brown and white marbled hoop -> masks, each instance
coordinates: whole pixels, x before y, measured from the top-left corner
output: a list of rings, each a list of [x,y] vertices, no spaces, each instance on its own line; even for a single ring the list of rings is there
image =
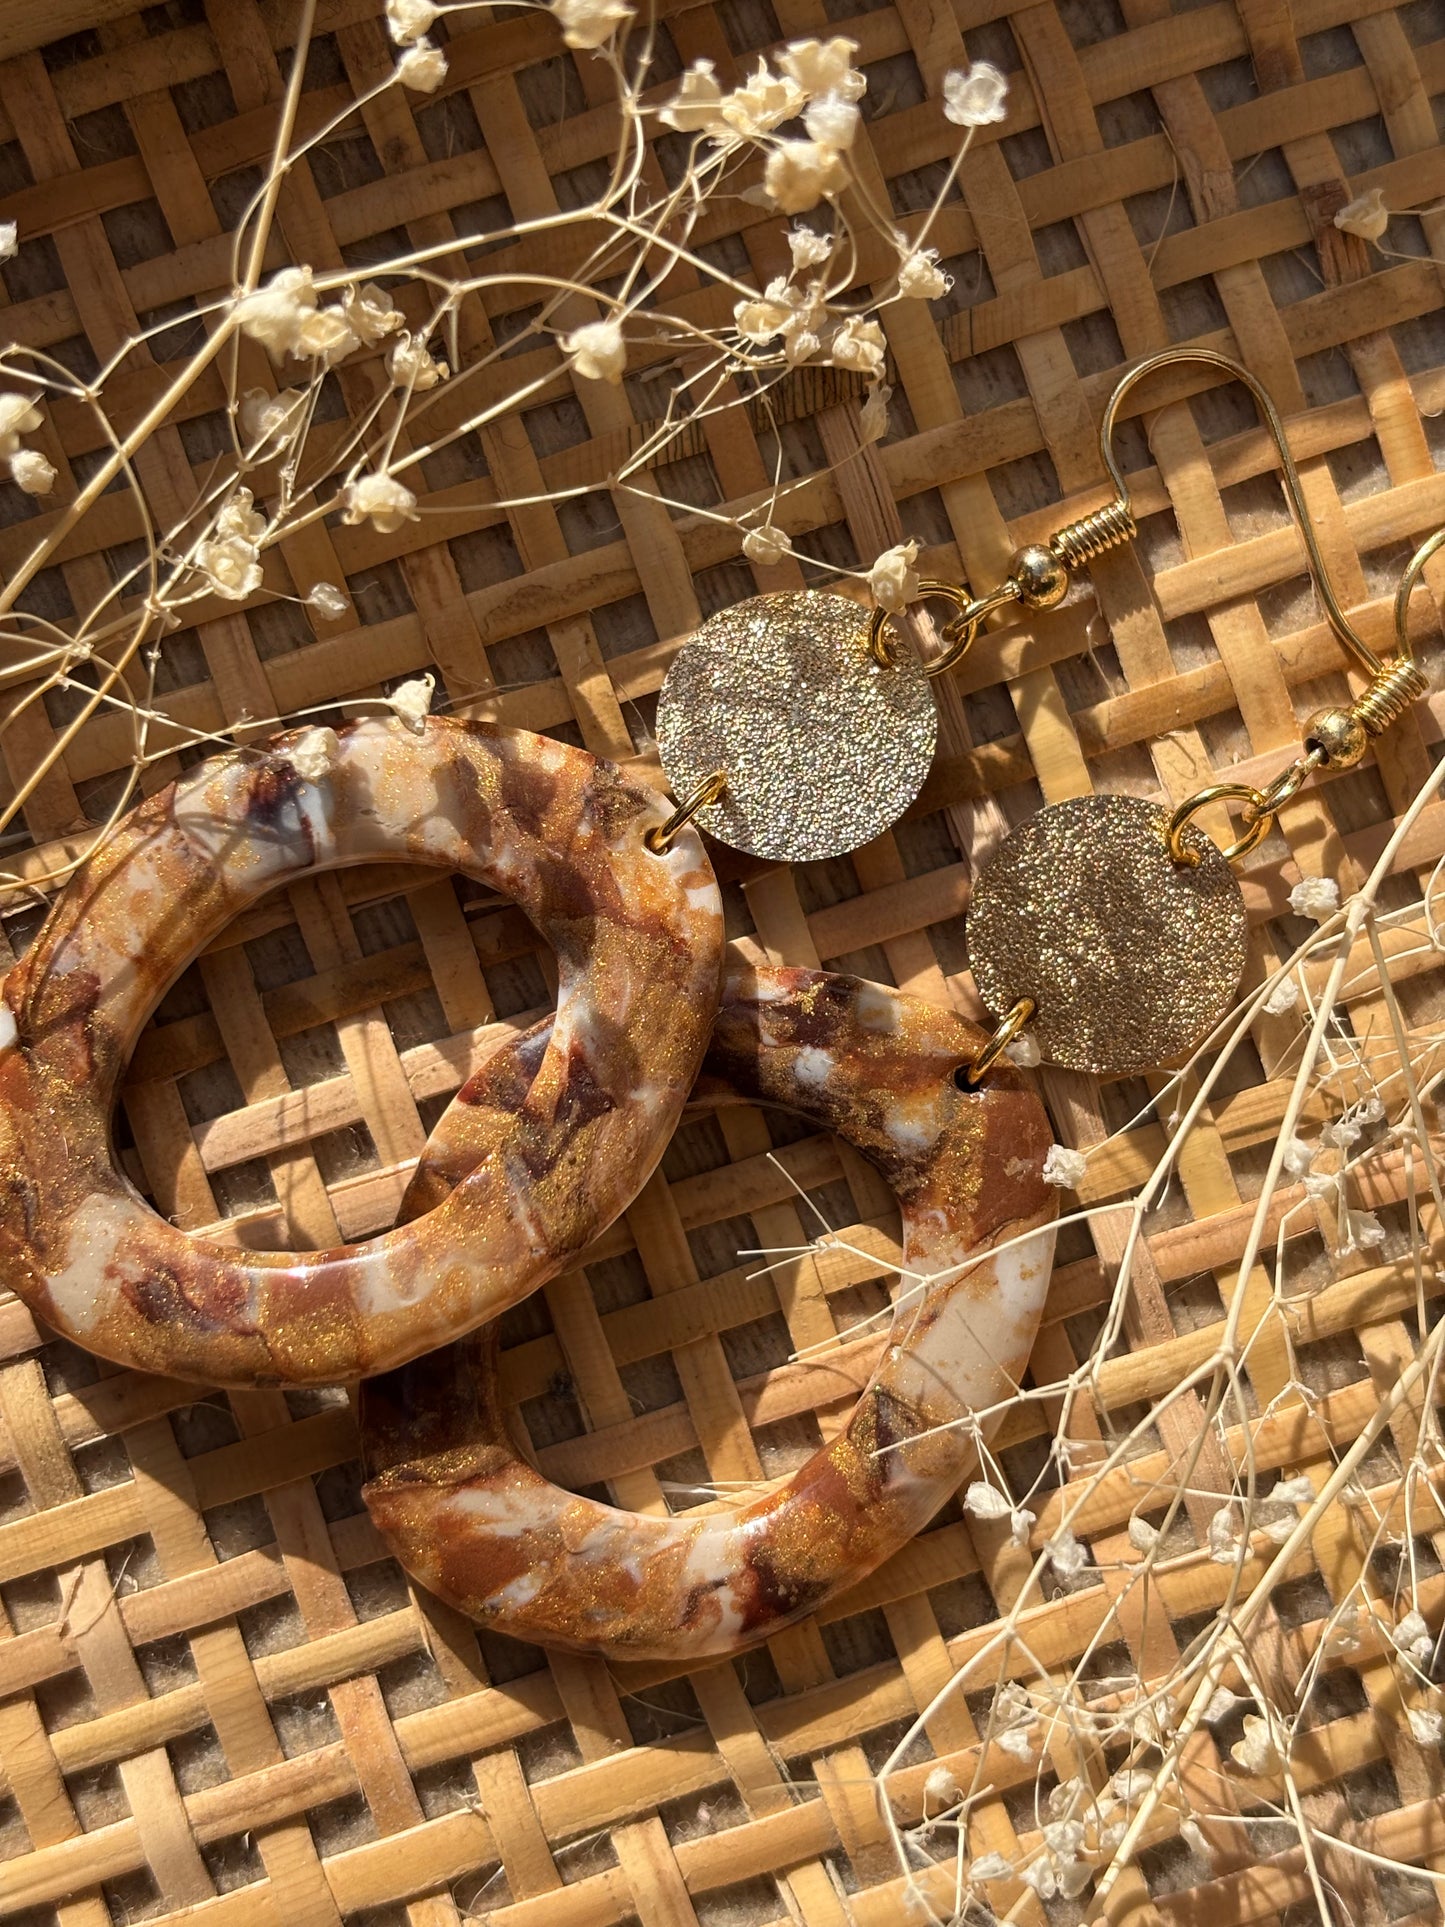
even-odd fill
[[[691,1659],[739,1650],[796,1620],[865,1575],[920,1529],[965,1476],[976,1454],[965,1419],[1004,1401],[1026,1367],[1050,1275],[1057,1193],[1041,1176],[1052,1135],[1040,1102],[1005,1068],[974,1092],[958,1089],[952,1075],[985,1041],[977,1028],[903,994],[851,978],[792,970],[762,970],[729,976],[699,1095],[712,1102],[759,1101],[805,1114],[866,1154],[888,1178],[903,1209],[905,1279],[886,1352],[844,1430],[773,1491],[740,1509],[671,1519],[620,1511],[555,1487],[524,1461],[509,1437],[498,1395],[495,1327],[361,1387],[362,1431],[369,1513],[396,1556],[426,1586],[472,1617],[525,1640],[618,1658]],[[477,1145],[473,1121],[496,1102],[486,1064],[438,1126],[420,1164],[410,1203],[419,1206],[464,1179]]]
[[[557,1273],[634,1198],[662,1153],[701,1062],[717,1007],[723,943],[719,891],[697,837],[688,833],[660,856],[643,843],[669,805],[586,752],[532,734],[432,717],[415,730],[393,718],[289,733],[208,762],[136,808],[70,882],[0,997],[0,1272],[38,1316],[85,1347],[126,1365],[225,1386],[339,1382],[390,1368],[476,1327]],[[163,992],[211,937],[266,890],[316,871],[381,859],[451,867],[507,895],[524,910],[557,954],[558,1008],[545,1052],[518,1038],[493,1059],[498,1076],[511,1066],[514,1108],[493,1117],[475,1169],[436,1212],[366,1243],[309,1255],[245,1252],[191,1238],[157,1216],[112,1165],[111,1107],[137,1033]]]

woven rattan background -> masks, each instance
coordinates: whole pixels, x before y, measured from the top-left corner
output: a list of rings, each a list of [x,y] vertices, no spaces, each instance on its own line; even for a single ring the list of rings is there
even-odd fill
[[[955,1509],[833,1611],[744,1659],[678,1678],[608,1669],[482,1637],[406,1586],[360,1510],[353,1424],[343,1395],[214,1395],[106,1369],[44,1335],[0,1300],[0,1908],[31,1923],[191,1919],[215,1927],[439,1927],[492,1912],[499,1926],[892,1927],[905,1905],[868,1776],[1018,1587],[1030,1557]],[[945,301],[889,309],[894,429],[855,460],[855,393],[801,388],[781,437],[785,473],[818,477],[786,510],[799,550],[865,567],[901,530],[921,538],[927,570],[991,583],[1011,546],[1102,500],[1093,424],[1121,364],[1171,341],[1203,340],[1246,357],[1285,409],[1342,598],[1381,636],[1402,554],[1445,516],[1443,268],[1376,255],[1330,222],[1350,194],[1378,184],[1396,208],[1445,196],[1443,0],[1220,0],[1172,15],[1163,0],[891,0],[856,14],[847,0],[663,0],[663,49],[734,72],[751,49],[834,25],[860,42],[871,116],[858,164],[905,209],[923,204],[951,152],[938,83],[969,52],[1013,73],[1008,122],[982,131],[934,235],[957,282]],[[1146,520],[1140,546],[1096,568],[1097,599],[981,642],[944,694],[945,746],[920,809],[853,859],[770,873],[721,859],[734,936],[780,959],[852,969],[971,1011],[962,922],[972,869],[1009,820],[1095,785],[1181,796],[1217,771],[1259,782],[1296,749],[1296,715],[1344,689],[1252,412],[1218,389],[1126,444]],[[748,567],[734,529],[605,489],[633,424],[659,412],[644,377],[618,397],[558,376],[546,400],[432,465],[426,519],[396,535],[320,526],[269,557],[271,591],[344,582],[356,614],[316,635],[294,601],[221,606],[166,642],[160,706],[201,729],[376,693],[430,666],[449,700],[628,760],[640,752],[669,654],[703,612],[807,573]],[[495,1026],[526,1023],[548,999],[548,960],[517,913],[449,882],[370,870],[302,886],[237,925],[172,992],[136,1056],[120,1130],[131,1172],[178,1220],[264,1244],[324,1244],[385,1226],[428,1127]],[[742,1481],[787,1464],[846,1408],[858,1367],[801,1370],[788,1355],[883,1302],[870,1266],[839,1261],[750,1281],[739,1248],[793,1244],[813,1230],[769,1147],[828,1218],[887,1252],[889,1197],[859,1160],[778,1120],[742,1112],[684,1127],[660,1175],[590,1264],[513,1314],[509,1380],[549,1473],[639,1507],[661,1503],[661,1482]],[[292,29],[288,0],[176,0],[0,65],[0,183],[22,236],[0,332],[84,366],[138,324],[175,320],[112,390],[135,411],[194,334],[186,313],[228,279],[228,233],[270,145]],[[613,137],[606,80],[538,13],[453,31],[450,75],[435,101],[391,89],[295,174],[282,196],[273,260],[364,266],[398,245],[447,242],[589,197]],[[1256,1056],[1198,1130],[1137,1277],[1131,1344],[1101,1382],[1122,1413],[1211,1350],[1283,1100],[1281,1016],[1259,1022]],[[1299,1332],[1316,1403],[1281,1411],[1260,1461],[1316,1471],[1353,1438],[1414,1340],[1397,1158],[1375,1185],[1390,1244],[1331,1264],[1309,1213],[1292,1220],[1324,1264]],[[1445,1865],[1442,1765],[1409,1739],[1391,1672],[1372,1646],[1335,1668],[1298,1775],[1307,1812],[1385,1856]],[[1429,766],[1445,716],[1440,698],[1394,731],[1371,763],[1299,800],[1243,876],[1259,968],[1303,935],[1286,902],[1302,871],[1358,881]],[[1174,1925],[1316,1918],[1300,1856],[1219,1828],[1212,1865],[1162,1833],[1120,1895],[1121,1911]],[[81,730],[29,809],[35,868],[104,813],[132,750],[128,718],[104,714]],[[1094,1567],[1027,1616],[1033,1652],[1065,1669],[1098,1626],[1134,1496],[1119,1482],[1089,1512]],[[322,0],[301,124],[313,127],[390,65],[376,0]],[[763,488],[775,448],[740,411],[711,422],[666,471],[668,494],[740,507]],[[1189,1503],[1200,1547],[1160,1583],[1174,1626],[1143,1618],[1100,1670],[1159,1676],[1227,1585],[1201,1545],[1213,1499]],[[1272,1652],[1287,1691],[1309,1629],[1357,1577],[1361,1552],[1344,1517],[1322,1529],[1276,1602]],[[1092,1339],[1118,1238],[1067,1235],[1035,1370],[1054,1380]],[[40,585],[60,613],[94,599],[138,532],[124,493],[106,495]],[[220,388],[205,381],[151,448],[144,479],[161,503],[187,498],[215,452]],[[1329,1874],[1354,1919],[1439,1919],[1430,1886],[1337,1855]],[[997,1752],[973,1840],[1011,1855],[1038,1836],[1031,1766]],[[1044,1084],[1061,1140],[1088,1147],[1148,1094],[1055,1075]],[[782,266],[781,223],[733,200],[713,215],[707,245],[760,284]],[[90,472],[99,434],[78,408],[54,407],[42,441],[66,485]],[[1159,1151],[1151,1124],[1091,1164],[1087,1201],[1126,1193]],[[1242,1809],[1269,1792],[1222,1763],[1227,1729],[1192,1748],[1206,1802]],[[52,702],[3,737],[7,783],[20,782],[72,713]],[[1416,897],[1445,840],[1443,805],[1425,812],[1386,902]],[[52,511],[4,487],[0,566],[13,567]],[[930,1726],[932,1749],[968,1769],[979,1710],[961,1695]],[[463,310],[463,343],[501,335],[524,317],[497,296]],[[1445,215],[1394,221],[1392,246],[1445,254]],[[579,503],[500,514],[491,500],[595,482]],[[1411,1018],[1434,1009],[1430,954],[1400,969]],[[1031,1476],[1044,1448],[1034,1416],[1011,1433],[1004,1461]],[[1279,1348],[1260,1343],[1249,1366],[1261,1407],[1280,1385]],[[924,1747],[893,1789],[912,1822],[930,1762]],[[1422,1540],[1423,1599],[1438,1626],[1445,1578]],[[531,344],[507,368],[520,385],[555,353]],[[1016,1888],[1016,1918],[1043,1927],[1044,1905]],[[21,949],[39,918],[26,906],[6,926]]]

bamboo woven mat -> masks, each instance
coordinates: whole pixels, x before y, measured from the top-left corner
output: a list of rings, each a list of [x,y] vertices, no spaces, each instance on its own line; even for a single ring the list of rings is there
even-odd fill
[[[40,1333],[11,1298],[0,1303],[0,1909],[31,1927],[150,1920],[232,1927],[437,1927],[484,1916],[508,1927],[893,1927],[908,1911],[870,1780],[897,1737],[1014,1602],[1032,1555],[955,1507],[845,1601],[745,1658],[681,1676],[550,1656],[470,1629],[403,1581],[360,1509],[353,1420],[344,1394],[215,1395],[106,1368]],[[860,455],[847,385],[800,385],[779,435],[798,550],[864,567],[902,531],[920,538],[927,573],[993,582],[1008,551],[1101,499],[1094,422],[1123,362],[1173,341],[1202,340],[1246,357],[1285,411],[1341,598],[1382,638],[1402,555],[1445,517],[1443,268],[1374,254],[1331,222],[1351,194],[1379,185],[1394,208],[1445,197],[1445,3],[1219,0],[1171,15],[1161,0],[889,0],[854,15],[845,0],[663,0],[669,45],[728,73],[781,37],[838,30],[859,42],[872,102],[861,163],[903,210],[927,199],[952,149],[935,101],[944,69],[987,56],[1014,75],[1008,123],[982,130],[936,234],[956,283],[946,301],[888,310],[894,428]],[[1262,782],[1296,751],[1298,715],[1345,690],[1337,646],[1317,619],[1257,422],[1217,390],[1125,442],[1145,520],[1140,545],[1097,566],[1097,599],[981,641],[944,694],[944,750],[918,810],[854,858],[772,872],[721,859],[733,937],[780,960],[849,969],[973,1011],[962,929],[972,871],[1009,821],[1095,786],[1180,796],[1217,775]],[[587,413],[562,376],[540,402],[430,472],[426,519],[395,534],[320,527],[272,563],[272,588],[345,580],[359,625],[316,638],[296,603],[260,603],[167,640],[158,707],[202,730],[374,694],[431,667],[450,702],[627,760],[646,753],[656,692],[677,640],[720,605],[807,579],[792,561],[754,576],[727,525],[612,498],[604,485],[632,424]],[[318,1245],[385,1227],[428,1128],[489,1039],[547,1005],[550,963],[520,915],[448,880],[370,869],[304,884],[235,925],[170,994],[135,1056],[119,1131],[126,1166],[166,1213],[257,1245]],[[878,1308],[894,1218],[868,1166],[786,1121],[744,1111],[684,1124],[657,1179],[587,1265],[511,1315],[507,1380],[546,1471],[634,1506],[784,1468],[848,1408],[857,1367],[800,1368],[790,1353]],[[0,184],[27,245],[4,269],[6,333],[82,367],[135,326],[173,320],[153,359],[185,352],[193,303],[227,283],[229,234],[271,142],[294,9],[280,0],[172,0],[0,65]],[[443,243],[588,190],[613,137],[593,66],[532,13],[454,33],[438,98],[388,92],[298,171],[282,200],[276,258],[364,267],[396,242]],[[1169,1386],[1215,1344],[1284,1097],[1285,1017],[1263,1017],[1238,1080],[1200,1123],[1137,1277],[1129,1340],[1076,1420],[1079,1441]],[[1370,1642],[1333,1670],[1296,1777],[1308,1813],[1382,1858],[1445,1866],[1442,1763],[1410,1739],[1391,1672]],[[1314,1399],[1279,1409],[1258,1443],[1261,1462],[1320,1473],[1358,1433],[1415,1342],[1416,1283],[1396,1237],[1385,1264],[1328,1255],[1308,1215],[1324,1268],[1298,1333]],[[1309,790],[1244,874],[1257,973],[1300,940],[1287,895],[1303,873],[1360,880],[1438,751],[1440,696],[1391,733],[1369,766]],[[1115,1908],[1167,1927],[1319,1917],[1289,1835],[1214,1829],[1210,1856],[1158,1829]],[[1187,1549],[1097,1657],[1096,1675],[1159,1677],[1223,1598],[1230,1574],[1207,1557],[1208,1491],[1190,1498]],[[1067,1671],[1096,1637],[1129,1549],[1127,1483],[1101,1491],[1085,1522],[1092,1567],[1025,1613],[1035,1659]],[[78,734],[27,810],[36,868],[104,815],[132,751],[127,717],[101,715]],[[1066,1236],[1034,1373],[1058,1380],[1093,1339],[1119,1242],[1109,1218]],[[1343,1512],[1294,1563],[1270,1627],[1280,1677],[1296,1678],[1310,1630],[1360,1573],[1359,1535]],[[375,0],[323,0],[301,121],[314,126],[390,63]],[[778,447],[741,412],[712,421],[668,467],[667,490],[703,506],[755,497]],[[973,1842],[1014,1859],[1039,1838],[1036,1766],[995,1751]],[[1329,1861],[1342,1911],[1364,1921],[1439,1919],[1433,1888],[1365,1857]],[[1085,1148],[1128,1119],[1149,1092],[1053,1074],[1042,1084],[1061,1140]],[[892,1793],[912,1825],[935,1753],[966,1773],[978,1747],[978,1699],[961,1693],[934,1716]],[[119,497],[104,497],[47,581],[80,607],[132,536]],[[779,269],[780,224],[739,201],[716,216],[708,240],[760,284]],[[186,491],[205,475],[220,392],[201,383],[155,460]],[[758,1278],[739,1250],[803,1243],[817,1213],[878,1259],[836,1257]],[[1279,1794],[1226,1762],[1230,1732],[1201,1729],[1188,1768],[1236,1813]],[[1128,1194],[1160,1151],[1150,1122],[1091,1162],[1085,1203]],[[1443,805],[1422,814],[1385,901],[1417,897],[1445,841]],[[7,784],[20,783],[68,718],[37,704],[3,739]],[[82,477],[99,439],[81,410],[55,407],[47,452]],[[1087,1904],[995,1888],[1028,1927],[1068,1927]],[[1046,1445],[1036,1410],[1006,1433],[1002,1461],[1028,1483]],[[1436,953],[1400,962],[1412,1022],[1437,1011]],[[1445,214],[1395,221],[1394,247],[1445,256]],[[12,568],[37,531],[6,488],[0,567]],[[1260,1341],[1247,1364],[1260,1411],[1282,1385],[1279,1347]],[[1416,1543],[1433,1624],[1445,1602],[1440,1533]],[[491,500],[582,482],[581,500],[500,514]],[[1385,1161],[1371,1201],[1397,1225],[1404,1167]],[[1387,1491],[1406,1447],[1404,1414],[1367,1480]],[[1098,1768],[1056,1736],[1044,1781]],[[125,377],[137,409],[159,379],[142,354]],[[24,904],[4,926],[21,950],[40,914]],[[470,325],[502,331],[510,304],[492,296]],[[553,351],[518,356],[519,383]]]

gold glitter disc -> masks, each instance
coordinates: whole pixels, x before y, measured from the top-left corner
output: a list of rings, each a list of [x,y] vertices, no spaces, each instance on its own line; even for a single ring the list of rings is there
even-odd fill
[[[656,716],[661,762],[676,796],[687,798],[712,771],[725,771],[728,785],[718,801],[697,811],[699,825],[723,843],[769,860],[795,862],[829,857],[854,850],[892,825],[918,793],[933,759],[937,727],[936,707],[919,659],[912,650],[900,650],[895,667],[880,667],[867,647],[867,610],[842,597],[808,591],[751,598],[709,618],[676,656],[664,682]]]
[[[969,957],[980,994],[991,1012],[1005,1014],[1020,997],[1032,997],[1038,1008],[1029,1030],[1044,1057],[1060,1065],[1101,1074],[1134,1074],[1158,1068],[1187,1053],[1231,1008],[1246,961],[1246,915],[1238,883],[1217,845],[1190,824],[1183,843],[1199,861],[1175,864],[1165,841],[1170,812],[1146,799],[1098,794],[1047,807],[1010,834],[976,881],[967,923]]]

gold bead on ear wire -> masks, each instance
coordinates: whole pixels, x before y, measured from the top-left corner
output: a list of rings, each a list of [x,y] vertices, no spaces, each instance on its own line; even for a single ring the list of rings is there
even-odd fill
[[[1335,705],[1318,709],[1307,720],[1301,733],[1306,750],[1319,750],[1324,768],[1346,768],[1358,764],[1367,752],[1370,740],[1369,730],[1353,708]]]

